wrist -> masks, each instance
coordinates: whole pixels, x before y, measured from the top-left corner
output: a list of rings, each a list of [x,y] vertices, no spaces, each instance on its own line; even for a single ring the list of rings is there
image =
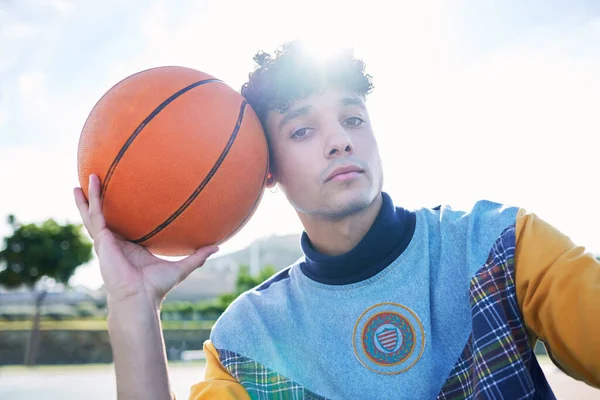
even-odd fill
[[[142,298],[134,298],[130,297],[125,300],[116,301],[107,299],[108,311],[107,322],[109,331],[122,330],[128,330],[132,329],[138,331],[147,329],[160,328],[160,306],[157,302],[150,299]]]
[[[148,312],[146,310],[159,311],[162,303],[162,299],[155,296],[148,295],[142,292],[142,293],[123,296],[112,295],[107,292],[107,306],[109,314],[112,312],[130,311],[135,312]]]

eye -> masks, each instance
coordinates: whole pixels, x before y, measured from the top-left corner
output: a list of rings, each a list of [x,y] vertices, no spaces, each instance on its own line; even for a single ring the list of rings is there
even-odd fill
[[[292,133],[291,138],[297,139],[301,139],[304,138],[309,135],[309,134],[312,129],[310,128],[301,128],[299,129],[298,129]]]
[[[346,118],[344,121],[344,125],[351,127],[357,127],[365,123],[365,120],[359,117],[354,116],[352,117]]]

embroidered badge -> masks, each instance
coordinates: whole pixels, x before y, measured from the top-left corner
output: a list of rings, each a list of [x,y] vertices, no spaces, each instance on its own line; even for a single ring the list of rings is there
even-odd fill
[[[425,342],[425,337],[422,325],[416,314],[407,307],[394,303],[380,303],[369,308],[359,317],[354,329],[353,337],[355,354],[358,359],[365,367],[374,372],[382,374],[396,374],[407,371],[417,362],[423,353]]]

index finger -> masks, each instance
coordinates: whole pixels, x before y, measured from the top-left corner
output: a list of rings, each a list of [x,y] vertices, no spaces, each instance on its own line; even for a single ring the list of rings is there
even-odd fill
[[[80,214],[83,223],[87,231],[91,234],[90,229],[89,210],[89,206],[82,189],[79,187],[73,189],[74,196],[76,205]]]
[[[89,203],[89,211],[90,227],[93,235],[96,233],[101,231],[106,228],[106,222],[102,211],[101,196],[101,186],[99,177],[93,173],[89,178],[89,187],[88,191]]]

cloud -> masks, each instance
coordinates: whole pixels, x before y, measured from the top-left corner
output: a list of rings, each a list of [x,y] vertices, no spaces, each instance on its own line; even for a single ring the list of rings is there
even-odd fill
[[[60,2],[24,0],[16,2],[7,2],[0,11],[0,52],[3,56],[0,60],[0,74],[13,73],[29,66],[32,61],[40,61],[46,58],[52,47],[52,43],[57,37],[57,31],[69,12],[69,7],[56,7],[48,6]]]
[[[0,81],[0,110],[11,118],[4,125],[0,134],[0,144],[7,146],[36,145],[53,145],[76,142],[85,118],[97,100],[115,82],[107,79],[105,72],[117,60],[125,59],[133,53],[137,44],[135,33],[141,20],[140,2],[129,4],[112,1],[101,6],[69,1],[31,1],[12,2],[3,10],[3,24],[0,33]]]
[[[29,24],[19,23],[14,23],[9,25],[3,30],[3,34],[8,38],[13,39],[19,39],[24,38],[38,34],[40,31],[40,29],[34,26]]]
[[[27,108],[29,112],[43,112],[47,109],[48,103],[46,98],[45,75],[41,72],[37,71],[35,72],[25,72],[18,76],[17,81],[17,91],[19,100],[23,106]]]
[[[75,6],[74,1],[70,0],[36,0],[35,2],[36,6],[48,7],[54,10],[60,14],[68,14],[73,11]]]
[[[37,1],[27,0],[16,2],[6,2],[0,10],[0,72],[0,110],[6,117],[0,131],[0,145],[9,146],[21,144],[39,137],[41,133],[46,133],[48,112],[52,106],[47,99],[48,88],[47,69],[54,52],[55,46],[61,35],[60,30],[62,24],[70,12],[68,2]]]
[[[444,66],[437,71],[411,75],[411,81],[401,79],[402,85],[393,82],[379,94],[372,106],[377,108],[375,120],[381,136],[380,145],[387,171],[396,171],[388,175],[386,186],[405,204],[417,207],[424,205],[450,204],[455,208],[463,208],[482,198],[525,207],[548,220],[579,243],[595,251],[600,252],[600,210],[596,207],[600,200],[593,182],[597,182],[597,147],[595,138],[600,130],[597,108],[600,103],[600,55],[597,49],[598,19],[589,19],[586,24],[564,31],[562,36],[548,36],[544,42],[537,37],[533,46],[525,37],[522,43],[501,47],[483,56]],[[390,75],[383,75],[386,84],[394,80]]]

